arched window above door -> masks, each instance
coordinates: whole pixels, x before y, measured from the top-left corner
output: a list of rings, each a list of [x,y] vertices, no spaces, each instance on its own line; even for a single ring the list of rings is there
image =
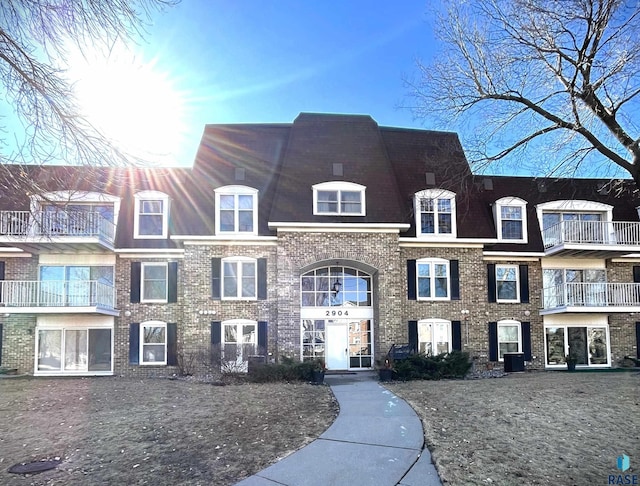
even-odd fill
[[[372,307],[372,282],[371,275],[357,269],[343,266],[320,267],[301,275],[301,307],[310,307],[341,306],[354,307]]]

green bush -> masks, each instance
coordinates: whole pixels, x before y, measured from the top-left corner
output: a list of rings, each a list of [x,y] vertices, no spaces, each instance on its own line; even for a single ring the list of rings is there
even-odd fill
[[[468,353],[457,351],[453,351],[450,353],[445,353],[433,356],[422,354],[415,354],[410,356],[406,359],[394,363],[394,370],[398,379],[406,381],[411,380],[433,380],[457,378],[463,378],[468,372],[472,365],[469,360]]]
[[[283,357],[281,363],[257,364],[250,366],[248,374],[249,381],[260,383],[290,381],[312,381],[313,372],[317,365],[314,361],[297,362],[290,358]]]

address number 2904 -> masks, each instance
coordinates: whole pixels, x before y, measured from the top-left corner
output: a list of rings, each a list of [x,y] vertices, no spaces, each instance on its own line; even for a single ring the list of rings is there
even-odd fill
[[[337,310],[327,310],[325,316],[329,317],[342,316],[349,316],[348,311]]]

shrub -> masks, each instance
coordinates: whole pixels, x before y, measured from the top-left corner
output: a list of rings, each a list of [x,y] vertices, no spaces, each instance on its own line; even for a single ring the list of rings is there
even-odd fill
[[[468,353],[457,351],[453,351],[450,353],[445,353],[433,356],[422,354],[415,354],[410,356],[404,360],[395,362],[394,366],[397,377],[401,380],[437,380],[445,378],[463,378],[468,372],[472,365],[469,360]]]
[[[291,381],[311,381],[316,364],[314,361],[297,362],[290,358],[283,357],[280,363],[258,364],[250,367],[248,375],[248,379],[253,382],[265,383],[266,382]]]

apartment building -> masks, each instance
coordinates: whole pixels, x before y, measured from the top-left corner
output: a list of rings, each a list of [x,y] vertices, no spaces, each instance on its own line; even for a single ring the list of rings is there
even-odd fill
[[[473,175],[455,133],[382,127],[366,115],[301,114],[290,124],[206,125],[192,168],[95,168],[48,166],[20,169],[43,189],[36,194],[0,194],[0,366],[39,376],[84,375],[156,376],[173,374],[196,356],[216,357],[213,365],[242,370],[256,355],[275,362],[285,356],[297,359],[323,358],[331,370],[364,370],[374,368],[393,344],[410,344],[416,351],[435,354],[460,349],[468,352],[478,367],[502,367],[507,353],[521,353],[529,369],[566,369],[565,358],[570,352],[578,358],[578,368],[617,367],[625,356],[640,357],[640,225],[633,181],[483,176]]]

